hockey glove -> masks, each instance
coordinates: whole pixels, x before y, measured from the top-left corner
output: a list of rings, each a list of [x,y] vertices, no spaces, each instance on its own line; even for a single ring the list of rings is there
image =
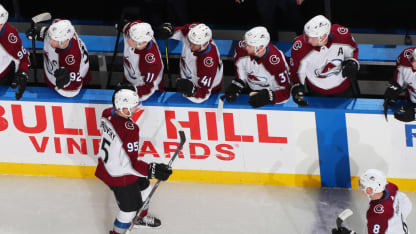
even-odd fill
[[[117,24],[116,22],[115,27],[116,28],[118,32],[123,33],[125,28],[130,22],[130,21],[126,19],[124,19],[120,20]]]
[[[173,35],[174,31],[174,28],[172,24],[170,23],[163,23],[163,24],[157,27],[155,31],[155,37],[158,39],[165,40],[169,38]]]
[[[305,92],[305,87],[299,83],[293,85],[291,91],[292,97],[295,103],[296,103],[300,106],[306,106],[309,104],[304,100]]]
[[[332,229],[332,234],[355,234],[355,231],[352,231],[344,227],[340,227],[340,228],[337,229],[337,228]]]
[[[273,104],[275,95],[273,91],[268,89],[264,89],[251,96],[250,97],[248,103],[254,108],[256,108],[264,106],[268,104]]]
[[[235,78],[227,88],[226,87],[225,93],[225,97],[228,102],[234,102],[241,93],[245,85],[244,84],[242,81],[236,79]]]
[[[31,39],[33,38],[38,41],[44,41],[45,34],[47,31],[48,27],[44,26],[39,29],[38,27],[30,28],[25,32],[26,36],[29,40],[33,40]]]
[[[172,173],[172,170],[168,165],[160,163],[151,163],[149,164],[148,173],[148,177],[149,179],[156,178],[156,179],[164,181],[167,180]]]
[[[359,69],[359,65],[357,61],[354,59],[347,59],[349,60],[344,60],[342,63],[342,76],[344,77],[348,77],[355,80]]]
[[[188,79],[178,78],[176,84],[177,90],[182,93],[187,97],[193,97],[196,93],[197,90],[196,87],[190,79]]]
[[[17,90],[15,93],[16,100],[19,100],[22,96],[26,88],[28,80],[28,74],[25,72],[21,70],[18,70],[15,74],[13,80],[11,84],[11,86],[13,89],[17,88]]]
[[[63,67],[59,67],[56,71],[55,69],[54,75],[56,79],[56,85],[58,89],[61,89],[65,87],[70,83],[70,79],[69,72]]]
[[[415,120],[415,108],[410,106],[402,106],[399,111],[394,113],[394,117],[398,120],[404,122],[410,122]]]
[[[395,82],[390,82],[389,85],[386,90],[384,94],[384,99],[386,104],[391,106],[395,104],[398,98],[401,91],[401,88],[399,84]]]

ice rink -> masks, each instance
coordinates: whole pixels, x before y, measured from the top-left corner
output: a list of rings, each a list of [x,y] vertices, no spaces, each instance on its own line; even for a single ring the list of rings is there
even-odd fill
[[[352,209],[354,213],[345,224],[359,233],[365,233],[365,212],[368,201],[367,197],[358,190],[296,187],[260,185],[218,184],[168,181],[161,183],[150,204],[150,213],[162,220],[162,228],[154,230],[144,229],[136,229],[131,233],[150,233],[193,234],[198,233],[211,234],[230,234],[234,233],[255,234],[281,233],[288,234],[330,233],[330,229],[335,227],[335,220],[338,214],[346,208]],[[85,234],[107,234],[112,227],[114,218],[118,211],[112,192],[99,179],[85,179],[67,178],[0,175],[1,190],[0,197],[1,204],[0,215],[1,219],[0,234],[42,234],[47,233],[72,234],[76,233]],[[416,233],[416,212],[414,208],[407,220],[411,233]],[[416,192],[406,192],[406,193],[416,207]]]

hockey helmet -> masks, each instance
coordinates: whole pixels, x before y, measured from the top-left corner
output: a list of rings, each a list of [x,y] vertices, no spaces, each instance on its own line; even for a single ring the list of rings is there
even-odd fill
[[[48,34],[50,38],[54,40],[59,42],[63,42],[70,39],[74,36],[75,32],[75,30],[73,26],[69,20],[60,20],[51,24],[48,30]]]
[[[413,60],[416,60],[416,49],[414,49],[412,53]]]
[[[307,37],[317,37],[320,39],[319,40],[320,45],[323,41],[323,37],[325,34],[329,35],[331,27],[331,22],[325,17],[321,15],[317,15],[311,19],[305,24],[304,29],[304,33],[305,33]]]
[[[245,41],[248,45],[256,47],[263,46],[267,46],[270,41],[270,35],[265,27],[259,26],[251,29],[245,33],[244,38]]]
[[[202,23],[191,28],[188,34],[188,38],[190,42],[196,45],[200,45],[202,46],[206,43],[210,41],[212,37],[212,32],[210,28],[206,25]]]
[[[359,187],[362,191],[366,192],[367,188],[372,188],[373,192],[372,194],[368,194],[369,195],[373,195],[373,194],[383,192],[387,183],[387,179],[383,172],[379,170],[375,169],[368,169],[361,175],[358,184],[359,182]]]
[[[0,3],[0,24],[4,25],[7,22],[8,18],[8,12]]]
[[[133,40],[137,42],[139,44],[143,42],[148,42],[151,40],[152,40],[154,33],[150,25],[151,24],[146,23],[142,22],[144,23],[137,23],[132,25],[129,30],[129,37]]]
[[[121,88],[123,89],[116,90],[113,95],[113,104],[116,109],[120,111],[122,111],[123,108],[127,108],[129,112],[128,117],[131,117],[140,103],[139,98],[139,97],[136,91],[131,89],[125,88]]]

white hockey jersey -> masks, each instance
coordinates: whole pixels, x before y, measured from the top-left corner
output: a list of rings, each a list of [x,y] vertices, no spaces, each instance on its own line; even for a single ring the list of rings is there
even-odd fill
[[[394,75],[393,80],[399,84],[402,88],[407,89],[409,96],[409,98],[412,103],[416,103],[416,70],[413,69],[411,63],[413,55],[412,54],[416,47],[412,47],[405,49],[398,57],[396,61],[396,69]]]
[[[208,99],[211,93],[220,91],[222,82],[223,72],[223,66],[222,61],[220,58],[220,54],[216,45],[212,39],[209,43],[207,49],[201,52],[195,53],[190,50],[190,44],[187,38],[187,35],[190,29],[199,23],[192,23],[194,24],[189,24],[179,27],[175,27],[175,32],[171,38],[173,39],[182,41],[182,49],[180,63],[180,74],[181,78],[190,79],[197,88],[196,95],[192,97],[185,97],[193,102],[200,103]]]
[[[358,50],[357,45],[353,38],[350,34],[348,29],[336,24],[331,27],[330,35],[326,46],[318,47],[312,47],[303,35],[298,36],[295,40],[292,47],[290,63],[291,69],[291,78],[294,83],[308,84],[308,87],[319,93],[327,95],[336,94],[340,93],[348,89],[351,83],[348,78],[342,76],[342,62],[349,58],[355,58],[358,62]]]

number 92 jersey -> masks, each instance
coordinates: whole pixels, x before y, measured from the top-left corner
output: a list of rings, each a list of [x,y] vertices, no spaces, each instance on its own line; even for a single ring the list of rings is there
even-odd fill
[[[148,172],[148,164],[142,161],[137,159],[139,150],[139,127],[130,119],[124,118],[116,114],[114,108],[108,108],[103,111],[100,127],[102,138],[99,146],[98,155],[99,159],[95,175],[107,184],[111,186],[121,186],[133,183],[140,177],[146,177]]]

